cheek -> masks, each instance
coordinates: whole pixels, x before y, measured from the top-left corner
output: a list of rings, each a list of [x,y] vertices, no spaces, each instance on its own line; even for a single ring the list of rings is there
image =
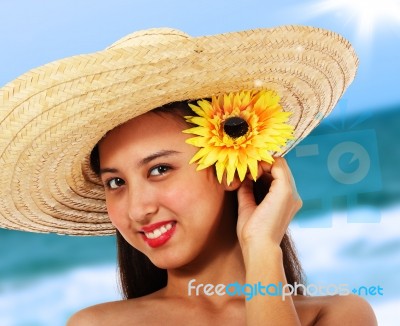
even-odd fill
[[[127,224],[126,219],[122,218],[124,217],[124,210],[123,203],[122,201],[118,201],[113,198],[109,196],[106,196],[106,206],[109,218],[110,218],[111,222],[118,230],[122,230],[123,228],[127,226]]]
[[[200,218],[203,222],[206,218],[211,218],[220,212],[223,204],[223,200],[225,192],[222,186],[215,182],[203,171],[199,171],[189,177],[185,177],[185,182],[181,182],[168,188],[163,190],[159,195],[160,204],[167,207],[176,214],[189,217],[187,218],[194,217]]]
[[[186,210],[190,209],[191,203],[193,199],[190,194],[190,191],[187,191],[187,189],[181,189],[178,187],[170,187],[159,193],[158,197],[159,203],[162,206],[168,207],[172,211],[177,214],[182,213]]]

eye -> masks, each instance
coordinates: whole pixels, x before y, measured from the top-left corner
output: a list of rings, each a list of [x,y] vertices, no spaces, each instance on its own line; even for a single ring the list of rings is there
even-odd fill
[[[159,176],[164,174],[168,172],[168,171],[172,168],[166,165],[160,165],[153,168],[149,171],[149,176]]]
[[[119,178],[112,178],[106,182],[106,186],[110,189],[117,189],[125,184],[125,181],[123,179]]]

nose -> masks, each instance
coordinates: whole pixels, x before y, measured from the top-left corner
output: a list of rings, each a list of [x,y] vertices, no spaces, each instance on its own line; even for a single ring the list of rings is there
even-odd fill
[[[155,215],[158,211],[158,206],[157,197],[155,191],[150,186],[146,185],[135,185],[137,186],[130,187],[128,193],[128,215],[130,219],[136,222],[142,224],[146,224],[150,222],[151,217]]]

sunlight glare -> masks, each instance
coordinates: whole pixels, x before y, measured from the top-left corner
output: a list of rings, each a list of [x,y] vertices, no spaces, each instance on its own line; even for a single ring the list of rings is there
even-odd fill
[[[391,23],[400,25],[400,0],[324,0],[318,2],[313,5],[314,14],[321,14],[334,11],[346,14],[351,22],[355,22],[358,36],[364,41],[368,41],[372,36],[378,24],[389,24]]]

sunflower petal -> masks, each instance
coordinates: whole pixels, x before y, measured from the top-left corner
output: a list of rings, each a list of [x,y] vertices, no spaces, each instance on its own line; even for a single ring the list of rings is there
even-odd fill
[[[210,135],[210,130],[208,128],[200,127],[195,127],[181,131],[184,133],[188,134],[192,134],[205,137],[209,137]]]
[[[189,163],[190,164],[191,164],[199,160],[205,155],[208,153],[209,149],[207,148],[201,148],[201,149],[196,152],[196,153],[192,158]]]
[[[218,161],[219,157],[220,150],[217,148],[212,148],[205,156],[204,154],[204,159],[202,163],[205,165],[209,166],[213,164],[217,161]]]
[[[239,159],[238,161],[237,168],[238,174],[240,181],[243,181],[246,175],[247,169],[247,160],[244,155],[239,155]]]
[[[200,137],[195,137],[189,138],[185,141],[186,143],[197,147],[203,147],[207,146],[208,142],[206,138],[204,137],[202,137],[198,136]]]
[[[222,183],[222,181],[225,169],[225,162],[221,161],[217,161],[219,162],[216,162],[216,170],[217,178],[220,184]]]
[[[238,163],[238,155],[237,151],[232,151],[232,150],[228,152],[228,156],[227,175],[227,183],[229,186],[232,181],[233,181],[236,170]]]
[[[210,121],[207,119],[203,117],[192,117],[190,120],[190,122],[199,126],[205,127],[209,127],[210,125]]]
[[[265,150],[264,151],[260,151],[261,160],[268,163],[273,163],[274,160],[272,156],[269,151]]]
[[[198,103],[199,107],[204,111],[206,117],[212,117],[213,113],[213,108],[212,103],[211,103],[207,100],[201,100],[202,101],[198,101],[197,105]]]
[[[248,166],[252,177],[255,182],[257,180],[258,168],[258,161],[254,159],[249,158],[247,161]]]

